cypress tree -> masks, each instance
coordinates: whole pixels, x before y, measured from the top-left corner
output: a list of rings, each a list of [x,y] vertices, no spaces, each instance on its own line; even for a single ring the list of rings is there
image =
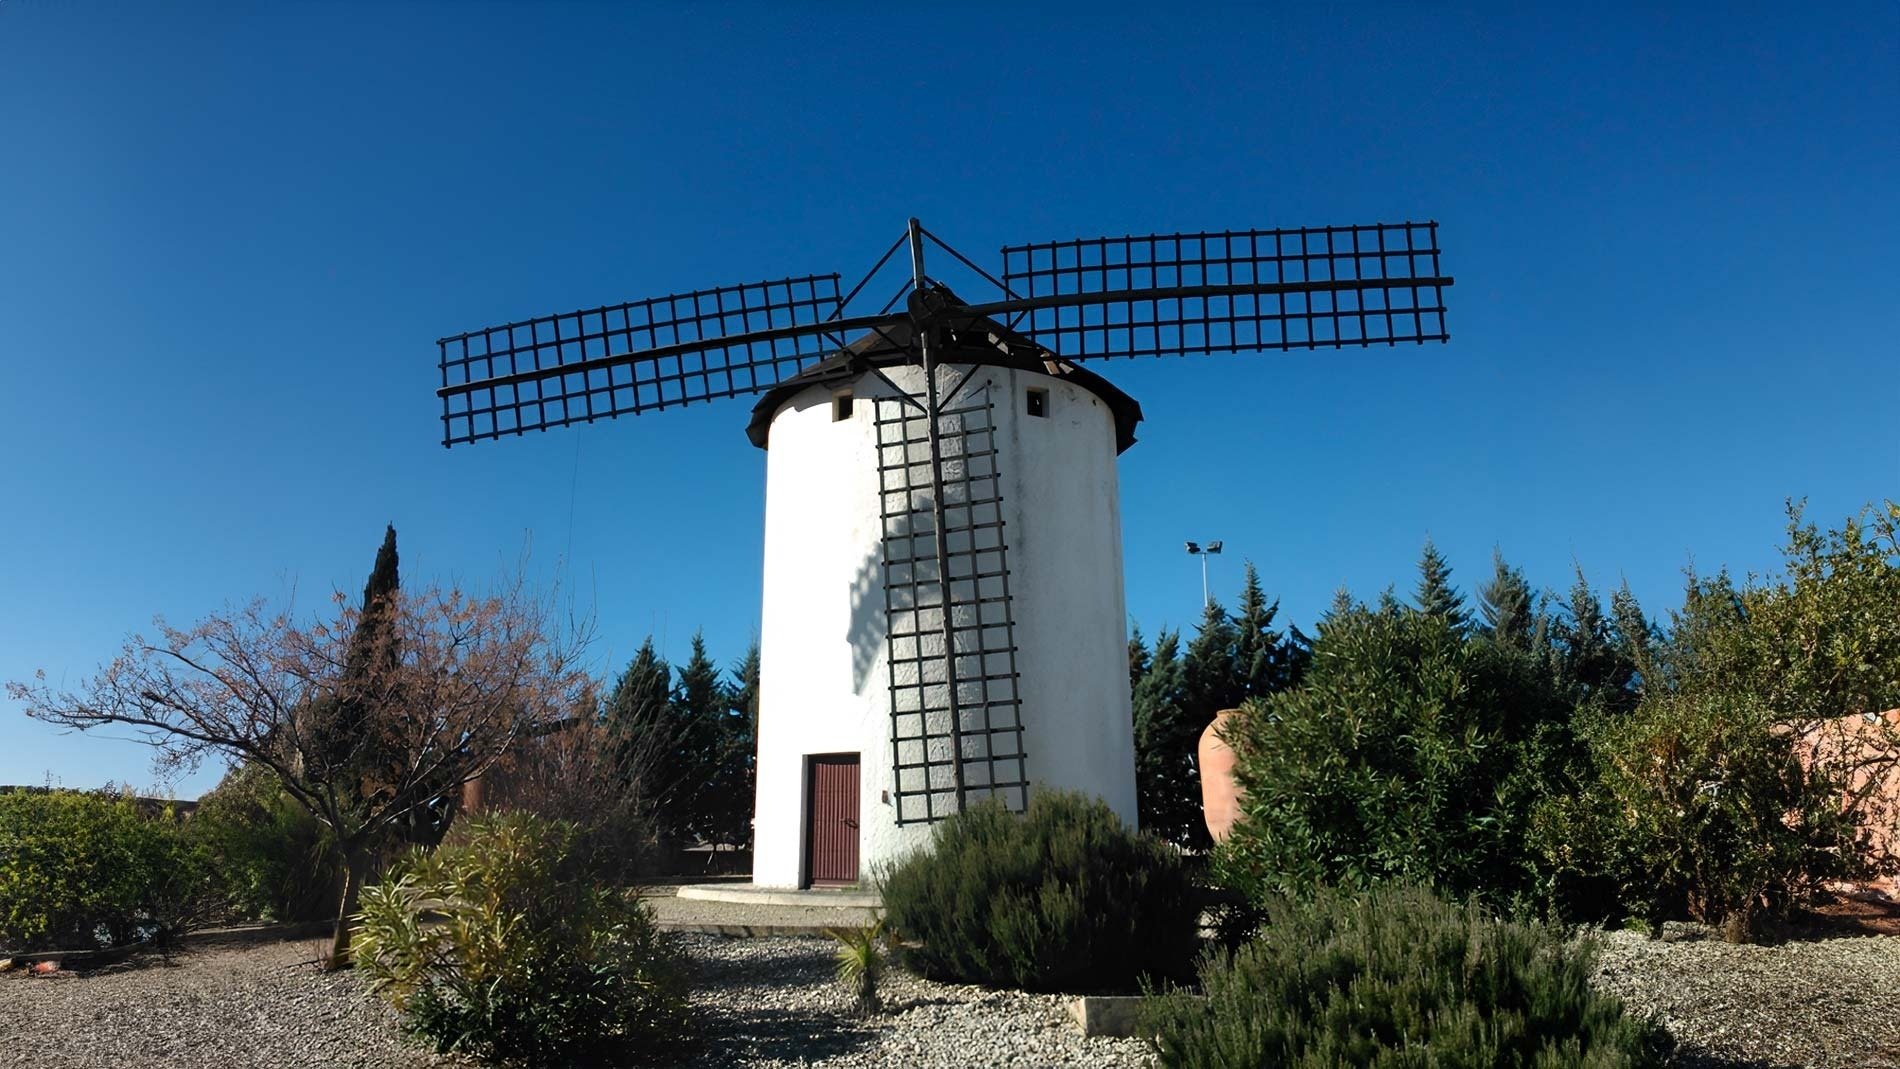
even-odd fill
[[[1419,564],[1420,579],[1415,591],[1414,600],[1420,613],[1445,619],[1457,630],[1462,631],[1469,620],[1463,598],[1451,584],[1451,567],[1428,537]]]

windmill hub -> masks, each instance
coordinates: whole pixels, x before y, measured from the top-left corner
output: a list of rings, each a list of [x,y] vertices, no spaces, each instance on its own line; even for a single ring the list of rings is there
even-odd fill
[[[758,394],[747,435],[768,454],[754,881],[771,887],[853,882],[925,840],[933,822],[984,800],[1020,810],[1034,789],[1069,788],[1101,797],[1132,825],[1136,817],[1116,457],[1133,443],[1140,405],[1082,364],[1100,358],[1397,345],[1448,340],[1434,222],[1108,238],[1005,247],[1000,278],[943,244],[914,220],[861,283],[844,292],[837,274],[803,276],[692,292],[510,323],[439,340],[445,446],[719,399]],[[997,287],[998,300],[970,305],[924,271],[927,243]],[[882,309],[858,310],[860,294],[906,246],[912,270]]]

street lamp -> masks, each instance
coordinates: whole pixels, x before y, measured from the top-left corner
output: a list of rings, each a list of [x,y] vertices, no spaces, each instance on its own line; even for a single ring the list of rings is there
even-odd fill
[[[1205,546],[1193,541],[1189,541],[1185,543],[1187,554],[1200,556],[1203,584],[1204,608],[1211,602],[1208,586],[1207,567],[1207,556],[1221,554],[1223,541],[1209,541]]]

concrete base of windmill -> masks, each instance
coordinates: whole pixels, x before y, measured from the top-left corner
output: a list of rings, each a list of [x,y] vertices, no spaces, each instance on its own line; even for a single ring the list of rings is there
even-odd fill
[[[1240,709],[1227,709],[1219,712],[1212,723],[1203,731],[1198,744],[1197,759],[1201,779],[1204,821],[1214,842],[1224,841],[1239,818],[1244,792],[1234,778],[1234,754],[1219,735],[1230,721],[1240,715]]]

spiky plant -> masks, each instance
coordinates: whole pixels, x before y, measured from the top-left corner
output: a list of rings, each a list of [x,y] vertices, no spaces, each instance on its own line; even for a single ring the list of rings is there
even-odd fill
[[[884,951],[882,945],[886,923],[880,917],[873,925],[856,928],[827,930],[827,934],[837,943],[835,974],[839,982],[855,992],[854,1008],[860,1015],[871,1016],[882,1012],[882,1005],[877,990],[877,984],[884,968]]]

